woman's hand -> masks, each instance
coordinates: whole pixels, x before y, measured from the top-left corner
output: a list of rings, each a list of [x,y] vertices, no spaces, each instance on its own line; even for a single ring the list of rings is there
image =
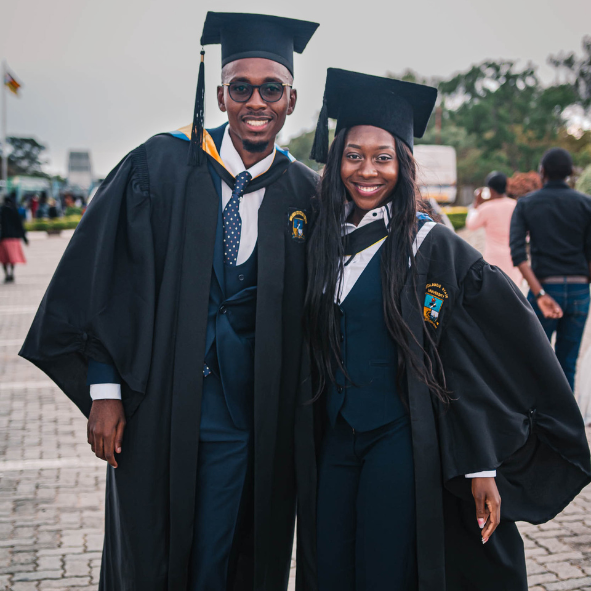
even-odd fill
[[[500,518],[501,498],[496,485],[494,477],[488,477],[484,478],[472,478],[472,492],[476,506],[476,515],[479,526],[482,530],[482,544],[486,543],[499,524]]]
[[[472,205],[473,205],[474,209],[476,209],[485,202],[482,196],[483,188],[484,187],[481,187],[474,192],[475,196],[475,198]]]

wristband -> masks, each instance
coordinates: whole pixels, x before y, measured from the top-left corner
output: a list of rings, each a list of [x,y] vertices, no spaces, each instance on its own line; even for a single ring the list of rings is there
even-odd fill
[[[536,300],[543,296],[547,295],[546,294],[545,290],[542,288],[535,296]]]

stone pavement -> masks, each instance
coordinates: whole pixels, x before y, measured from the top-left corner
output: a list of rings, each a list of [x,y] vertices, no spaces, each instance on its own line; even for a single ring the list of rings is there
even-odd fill
[[[93,591],[97,589],[101,554],[104,501],[105,464],[95,458],[86,442],[85,420],[71,402],[35,367],[16,356],[52,273],[68,241],[68,234],[58,238],[33,233],[26,254],[30,261],[25,267],[17,267],[15,284],[0,284],[0,590],[25,591]],[[531,591],[591,590],[591,488],[587,488],[556,520],[542,526],[520,525],[527,550]],[[481,245],[480,234],[465,236],[477,246]]]

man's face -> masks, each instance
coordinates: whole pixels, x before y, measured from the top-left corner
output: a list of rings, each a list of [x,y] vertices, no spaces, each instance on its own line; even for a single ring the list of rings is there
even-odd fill
[[[284,125],[286,117],[294,111],[298,93],[288,85],[284,87],[283,96],[276,102],[267,102],[262,99],[258,89],[254,89],[250,98],[245,102],[238,102],[232,99],[227,86],[219,86],[217,93],[219,109],[228,114],[229,125],[234,141],[239,140],[247,151],[264,152],[270,144],[275,143],[275,138]],[[240,82],[257,86],[270,82],[292,85],[293,80],[289,70],[284,66],[274,61],[262,58],[245,58],[228,63],[222,70],[222,82],[226,84]]]

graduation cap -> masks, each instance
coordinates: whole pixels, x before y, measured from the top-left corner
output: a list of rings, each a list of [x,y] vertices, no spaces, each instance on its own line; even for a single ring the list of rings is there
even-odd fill
[[[425,131],[437,97],[437,90],[429,86],[333,68],[328,68],[323,104],[319,118],[311,154],[311,158],[321,163],[326,163],[328,154],[328,118],[337,119],[336,133],[343,129],[359,125],[370,125],[384,129],[402,141],[412,150],[414,137],[422,137]]]
[[[221,44],[222,58],[222,67],[235,60],[247,58],[264,58],[283,64],[293,76],[293,52],[302,53],[318,27],[318,23],[267,15],[240,13],[220,13],[211,11],[207,13],[201,38],[201,45]],[[200,157],[204,120],[204,50],[202,49],[197,89],[189,159],[191,164],[196,165]]]

